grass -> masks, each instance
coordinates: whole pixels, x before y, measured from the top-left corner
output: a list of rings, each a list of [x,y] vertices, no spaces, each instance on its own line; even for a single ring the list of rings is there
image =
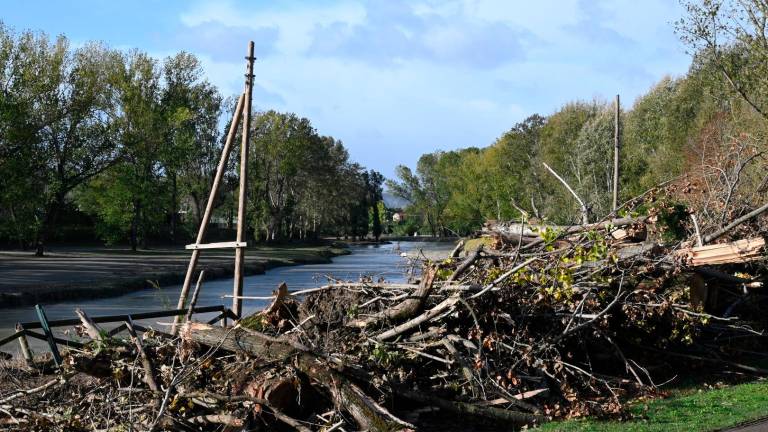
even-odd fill
[[[710,431],[734,425],[768,415],[768,381],[758,381],[705,391],[687,392],[669,398],[636,403],[630,407],[630,412],[638,418],[627,421],[603,421],[586,419],[561,421],[545,424],[534,430],[538,432],[557,431],[594,431],[603,432],[662,431]]]

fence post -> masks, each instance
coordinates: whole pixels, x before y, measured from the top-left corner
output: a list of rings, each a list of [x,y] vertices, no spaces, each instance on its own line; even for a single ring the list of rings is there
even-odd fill
[[[45,313],[43,307],[38,304],[35,307],[42,328],[47,338],[53,357],[56,366],[61,366],[62,360],[57,345],[55,341],[51,330],[49,326],[47,318]]]
[[[25,333],[18,338],[21,351],[26,364],[28,367],[32,367],[34,364],[34,359]],[[23,327],[20,323],[16,323],[16,331],[24,331]]]

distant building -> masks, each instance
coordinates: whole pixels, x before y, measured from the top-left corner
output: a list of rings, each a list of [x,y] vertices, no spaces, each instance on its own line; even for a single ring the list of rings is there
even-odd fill
[[[392,217],[392,221],[396,223],[403,221],[405,216],[403,212],[397,211],[393,213]]]

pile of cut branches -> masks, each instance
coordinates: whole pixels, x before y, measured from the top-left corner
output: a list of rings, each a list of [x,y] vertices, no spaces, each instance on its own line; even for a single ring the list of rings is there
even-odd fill
[[[422,272],[408,283],[392,284],[369,281],[338,282],[295,296],[282,285],[269,307],[229,328],[188,321],[177,338],[150,331],[139,340],[101,339],[102,331],[89,332],[95,340],[82,351],[68,351],[62,370],[21,391],[6,392],[0,399],[4,427],[21,430],[329,430],[356,430],[495,429],[500,425],[530,425],[556,418],[586,416],[623,417],[628,400],[663,395],[663,385],[682,376],[723,374],[760,375],[768,372],[754,365],[766,359],[765,232],[759,222],[764,206],[711,233],[700,233],[684,210],[646,198],[633,203],[629,215],[592,224],[559,226],[488,222],[471,247],[459,247],[445,260],[418,262]],[[732,233],[749,234],[746,238],[731,237]]]

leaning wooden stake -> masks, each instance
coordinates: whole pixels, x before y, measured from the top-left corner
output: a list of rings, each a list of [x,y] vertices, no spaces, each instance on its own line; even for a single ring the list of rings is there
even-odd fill
[[[213,204],[225,170],[243,110],[244,100],[245,96],[241,95],[238,101],[235,111],[220,159],[208,199],[203,217],[201,221],[196,240],[196,244],[202,243],[206,233],[213,209]],[[193,274],[195,270],[200,253],[200,249],[194,249],[189,263],[184,282],[177,306],[177,309],[183,309],[185,304],[191,283]],[[174,320],[171,332],[171,334],[176,335],[181,316],[177,316]]]
[[[194,309],[198,299],[199,293],[200,288],[204,277],[205,271],[201,271],[198,278],[195,289],[192,296],[187,312],[185,319],[185,322],[191,321]]]
[[[28,339],[27,341],[26,335],[22,334],[18,339],[19,340],[20,348],[26,364],[28,367],[32,367],[34,364],[34,360],[32,352],[29,346]],[[22,331],[24,330],[23,326],[19,323],[16,323],[16,331]]]
[[[243,118],[243,127],[241,148],[240,169],[240,177],[238,207],[237,232],[237,242],[243,242],[245,225],[246,212],[248,151],[250,134],[250,118],[252,97],[253,75],[254,49],[254,44],[251,40],[248,47],[246,80],[245,85],[245,104]],[[232,310],[240,318],[242,314],[242,303],[239,297],[242,296],[245,251],[244,248],[236,248]]]
[[[47,317],[44,310],[42,306],[38,304],[35,307],[42,329],[46,337],[55,363],[57,367],[60,367],[62,363],[62,359],[57,346],[55,339],[51,330],[49,326]]]
[[[616,95],[615,102],[615,111],[614,134],[614,159],[613,182],[613,194],[612,211],[616,212],[618,204],[619,182],[619,158],[620,136],[619,131],[620,103],[620,99],[619,95]]]

